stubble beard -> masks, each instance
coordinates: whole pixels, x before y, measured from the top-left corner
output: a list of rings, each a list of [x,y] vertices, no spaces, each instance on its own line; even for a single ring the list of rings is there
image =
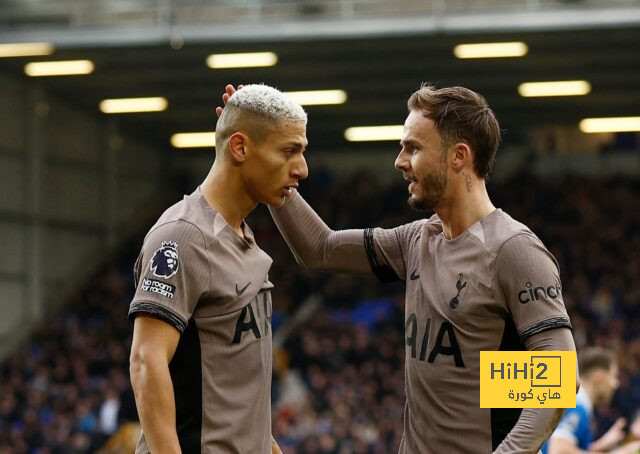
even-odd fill
[[[441,168],[429,175],[423,178],[418,178],[418,182],[421,194],[417,195],[411,193],[408,202],[412,209],[419,211],[434,211],[440,203],[442,201],[448,181],[446,167],[443,162]]]

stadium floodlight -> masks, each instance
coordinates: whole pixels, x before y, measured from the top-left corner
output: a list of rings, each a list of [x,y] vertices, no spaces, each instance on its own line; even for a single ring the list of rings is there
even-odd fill
[[[572,80],[570,81],[559,81],[537,82],[526,82],[519,85],[518,92],[522,97],[542,97],[565,96],[580,96],[587,95],[591,90],[591,84],[585,80]]]
[[[92,73],[94,69],[94,64],[89,60],[70,60],[66,61],[57,61],[33,62],[26,64],[24,70],[26,75],[33,77],[55,76],[78,75],[84,75]]]
[[[316,105],[336,105],[345,103],[347,99],[347,94],[344,90],[334,90],[299,91],[285,92],[285,94],[291,97],[294,101],[303,106]]]
[[[207,66],[212,69],[234,68],[267,67],[276,65],[278,58],[276,54],[272,52],[255,52],[253,53],[241,53],[213,54],[208,56],[206,62]]]
[[[34,42],[32,43],[12,43],[0,44],[0,58],[11,57],[39,56],[46,55],[50,55],[54,50],[54,46],[50,43]]]
[[[386,125],[382,126],[373,126],[351,127],[346,129],[343,136],[349,141],[355,142],[368,141],[386,141],[399,140],[402,138],[404,127],[403,125]]]
[[[524,42],[498,42],[494,43],[486,43],[462,44],[455,46],[453,52],[456,57],[462,59],[491,58],[521,57],[527,54],[528,48]]]
[[[129,113],[152,112],[157,112],[166,110],[168,103],[165,97],[142,97],[140,98],[130,98],[108,99],[101,101],[99,107],[102,112],[108,114]]]
[[[640,116],[633,117],[613,117],[591,118],[586,118],[580,121],[579,127],[582,132],[589,133],[601,133],[624,132],[640,132]]]
[[[178,148],[190,148],[211,147],[215,147],[215,132],[193,132],[189,133],[179,133],[173,134],[170,140],[173,147]]]

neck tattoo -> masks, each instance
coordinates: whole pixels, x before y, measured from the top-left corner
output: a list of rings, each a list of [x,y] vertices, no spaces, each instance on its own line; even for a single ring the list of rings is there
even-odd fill
[[[469,176],[466,172],[462,172],[465,179],[465,181],[467,192],[471,192],[471,180]]]

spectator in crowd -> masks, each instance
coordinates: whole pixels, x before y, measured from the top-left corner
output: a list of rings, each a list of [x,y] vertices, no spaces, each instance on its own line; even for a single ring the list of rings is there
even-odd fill
[[[401,437],[404,394],[401,287],[381,286],[370,280],[305,272],[292,266],[288,249],[274,228],[266,210],[257,209],[250,220],[258,243],[275,259],[271,274],[275,283],[273,321],[286,318],[288,310],[312,294],[323,295],[325,308],[293,332],[285,344],[288,368],[280,378],[274,373],[274,393],[283,397],[283,404],[274,399],[273,432],[285,453],[395,453]],[[120,403],[117,427],[135,429],[136,414],[128,378],[129,323],[122,315],[132,297],[131,266],[141,241],[140,236],[123,246],[123,253],[108,262],[37,328],[22,347],[6,355],[0,365],[0,453],[95,453],[108,437],[101,424],[101,408],[116,392]],[[630,432],[640,436],[632,415],[640,408],[640,259],[640,182],[629,178],[593,179],[570,177],[545,181],[528,175],[517,175],[514,180],[488,185],[495,203],[535,230],[559,262],[564,285],[563,292],[578,351],[594,344],[617,352],[620,385],[609,405],[595,405],[597,439],[620,417],[628,418]],[[304,195],[328,223],[342,229],[366,224],[387,227],[414,220],[416,215],[403,205],[388,202],[400,200],[407,189],[402,185],[384,187],[371,174],[359,173],[341,182],[314,181],[314,171],[303,189]],[[603,311],[594,296],[607,290],[610,309]],[[289,382],[300,388],[295,401],[284,401]],[[92,413],[96,423],[88,426],[80,422]],[[360,315],[368,312],[380,315],[367,320]],[[515,183],[527,191],[511,191]],[[363,303],[377,298],[378,303]]]
[[[543,454],[576,454],[586,452],[614,452],[618,454],[634,454],[640,447],[640,442],[633,442],[622,447],[614,450],[625,437],[623,429],[627,421],[620,417],[603,436],[594,441],[591,429],[591,422],[593,418],[593,405],[610,401],[619,384],[618,376],[619,370],[614,353],[599,347],[588,347],[579,352],[578,357],[581,387],[576,398],[576,407],[567,409],[557,428],[543,448]]]

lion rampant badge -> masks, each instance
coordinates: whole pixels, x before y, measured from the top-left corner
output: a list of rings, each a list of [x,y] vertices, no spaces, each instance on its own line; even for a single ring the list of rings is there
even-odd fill
[[[150,262],[150,268],[154,276],[158,277],[169,278],[173,276],[178,272],[179,266],[178,244],[174,242],[162,242],[161,246],[153,255]]]

